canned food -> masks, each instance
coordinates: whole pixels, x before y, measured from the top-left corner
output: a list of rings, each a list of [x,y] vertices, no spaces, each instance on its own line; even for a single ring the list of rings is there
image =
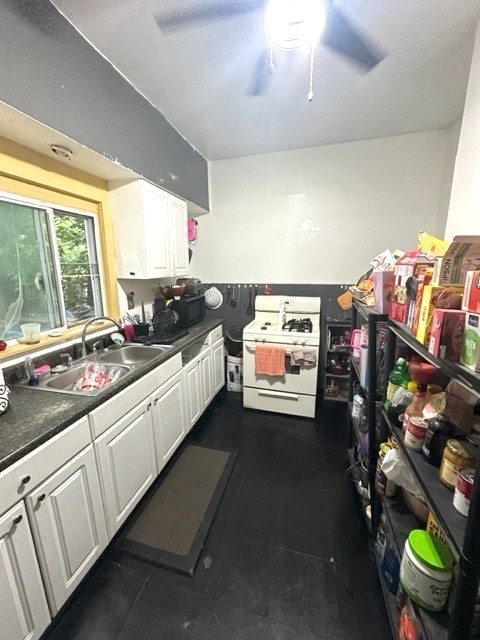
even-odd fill
[[[463,468],[458,471],[457,475],[456,484],[453,501],[454,506],[460,513],[466,517],[468,516],[475,475],[475,470],[471,468]]]

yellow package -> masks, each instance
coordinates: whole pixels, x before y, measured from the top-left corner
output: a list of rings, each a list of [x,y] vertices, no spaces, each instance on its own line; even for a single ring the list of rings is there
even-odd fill
[[[420,231],[418,235],[418,248],[420,252],[430,257],[444,256],[450,243],[448,243],[424,231]]]
[[[435,308],[454,309],[461,309],[461,304],[463,291],[463,287],[453,286],[439,286],[425,285],[423,288],[421,301],[419,309],[418,324],[416,331],[416,339],[423,344],[428,346],[430,339],[432,321]]]

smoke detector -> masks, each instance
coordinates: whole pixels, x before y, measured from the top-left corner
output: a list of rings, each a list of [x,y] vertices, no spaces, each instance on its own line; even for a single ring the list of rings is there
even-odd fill
[[[55,144],[51,144],[50,147],[53,153],[57,155],[62,158],[70,160],[73,154],[72,150],[62,145]]]

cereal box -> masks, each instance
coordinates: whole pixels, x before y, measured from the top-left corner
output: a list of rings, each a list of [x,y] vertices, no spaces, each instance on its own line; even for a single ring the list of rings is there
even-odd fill
[[[435,308],[461,309],[462,300],[463,287],[459,286],[443,287],[439,286],[425,285],[423,288],[417,327],[415,335],[418,341],[425,345],[429,345],[433,315]]]
[[[390,307],[389,312],[389,317],[399,322],[407,323],[411,303],[415,301],[418,280],[427,269],[433,266],[433,261],[419,253],[418,249],[406,252],[395,264]]]

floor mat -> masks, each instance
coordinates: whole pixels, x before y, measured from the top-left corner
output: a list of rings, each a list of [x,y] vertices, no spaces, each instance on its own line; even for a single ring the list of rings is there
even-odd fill
[[[165,477],[160,479],[150,492],[139,512],[133,516],[133,521],[117,541],[115,546],[120,550],[145,561],[189,576],[193,575],[210,528],[231,474],[236,458],[236,454],[196,445],[191,443],[183,451]]]

